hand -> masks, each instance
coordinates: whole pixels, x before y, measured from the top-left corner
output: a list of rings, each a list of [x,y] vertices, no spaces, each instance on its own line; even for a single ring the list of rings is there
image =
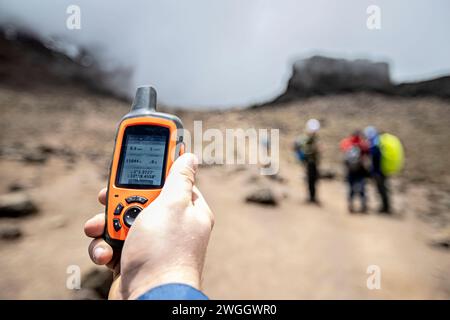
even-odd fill
[[[120,257],[113,253],[113,249],[101,238],[104,230],[105,222],[104,214],[100,214],[87,221],[84,228],[87,236],[95,238],[89,246],[89,254],[94,263],[107,266],[114,271],[114,281],[110,291],[109,298],[118,299],[135,299],[153,287],[168,283],[184,283],[199,289],[206,251],[214,221],[214,217],[208,205],[198,189],[194,186],[197,167],[197,159],[193,154],[185,153],[174,162],[160,195],[146,208],[139,214],[129,232]],[[106,204],[106,188],[99,192],[99,203]]]

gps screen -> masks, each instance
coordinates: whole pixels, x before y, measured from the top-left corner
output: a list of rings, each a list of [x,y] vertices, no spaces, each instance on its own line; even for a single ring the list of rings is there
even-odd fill
[[[164,179],[166,147],[168,142],[169,133],[169,129],[164,127],[152,126],[133,126],[127,128],[125,131],[119,163],[119,169],[115,184],[120,187],[137,188],[158,188],[163,186]]]

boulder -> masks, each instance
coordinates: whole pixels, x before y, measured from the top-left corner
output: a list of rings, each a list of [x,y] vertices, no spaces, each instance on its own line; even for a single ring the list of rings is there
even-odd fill
[[[51,145],[47,144],[42,144],[38,146],[37,150],[42,154],[49,154],[49,155],[57,153],[57,148]]]
[[[450,226],[442,230],[432,237],[431,237],[429,242],[432,246],[445,249],[449,249],[450,247]]]
[[[35,151],[36,152],[31,152],[23,154],[22,159],[24,162],[34,164],[42,164],[46,162],[48,157],[47,154]]]
[[[16,183],[13,183],[8,186],[8,190],[11,192],[14,192],[21,191],[26,188],[24,187],[25,186],[19,183],[15,182]]]
[[[275,206],[279,203],[275,195],[271,189],[266,187],[264,188],[259,188],[249,193],[246,197],[246,202],[250,202],[257,203],[263,205]]]
[[[0,217],[21,217],[29,215],[37,212],[38,208],[32,200],[26,193],[20,192],[14,192],[6,194],[0,196]]]
[[[0,239],[5,240],[14,240],[19,238],[22,236],[22,232],[20,228],[18,226],[12,225],[0,225]]]

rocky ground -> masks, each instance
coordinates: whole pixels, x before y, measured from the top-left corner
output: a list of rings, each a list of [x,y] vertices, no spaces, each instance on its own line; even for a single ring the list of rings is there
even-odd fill
[[[216,224],[209,248],[204,277],[204,290],[213,298],[285,298],[289,299],[348,298],[450,298],[450,256],[448,252],[450,211],[449,130],[448,101],[432,98],[397,98],[362,93],[314,98],[253,109],[203,112],[170,110],[182,118],[187,128],[192,128],[194,120],[203,120],[203,128],[280,128],[280,173],[276,179],[260,176],[255,166],[201,166],[198,184],[216,215]],[[103,95],[99,95],[78,87],[61,85],[23,91],[18,87],[0,86],[0,234],[2,238],[0,245],[0,298],[64,298],[90,298],[103,296],[110,276],[90,262],[87,253],[88,240],[83,233],[82,226],[87,219],[102,210],[96,199],[97,191],[105,185],[117,121],[130,109],[128,103]],[[383,216],[376,213],[376,195],[371,188],[370,204],[371,210],[366,216],[347,214],[338,143],[348,132],[372,124],[398,135],[405,145],[407,165],[403,174],[392,181],[395,215]],[[319,191],[322,205],[318,207],[305,204],[302,171],[291,152],[292,141],[310,116],[322,120],[321,142],[324,158],[322,166],[334,179],[322,180]],[[82,292],[66,289],[67,269],[69,265],[79,265],[84,280]],[[381,290],[368,290],[366,285],[368,265],[379,265],[382,273]],[[269,205],[246,201],[262,194]]]

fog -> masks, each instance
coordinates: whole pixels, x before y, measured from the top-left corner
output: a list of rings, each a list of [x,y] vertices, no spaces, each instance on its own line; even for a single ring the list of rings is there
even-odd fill
[[[106,68],[119,66],[133,68],[132,80],[124,90],[132,94],[137,85],[150,83],[156,86],[161,101],[166,104],[180,107],[219,108],[231,106],[242,106],[269,100],[283,91],[290,76],[292,61],[315,54],[349,58],[366,58],[390,62],[392,78],[396,82],[419,80],[450,73],[450,2],[445,0],[393,0],[377,1],[351,0],[347,1],[259,0],[194,0],[186,1],[164,0],[145,1],[71,0],[0,0],[0,22],[29,27],[43,36],[58,36],[75,45],[84,46],[93,50]],[[81,10],[81,30],[69,30],[66,26],[67,6],[77,4]],[[369,30],[366,25],[367,16],[366,9],[373,3],[381,8],[381,30]]]

